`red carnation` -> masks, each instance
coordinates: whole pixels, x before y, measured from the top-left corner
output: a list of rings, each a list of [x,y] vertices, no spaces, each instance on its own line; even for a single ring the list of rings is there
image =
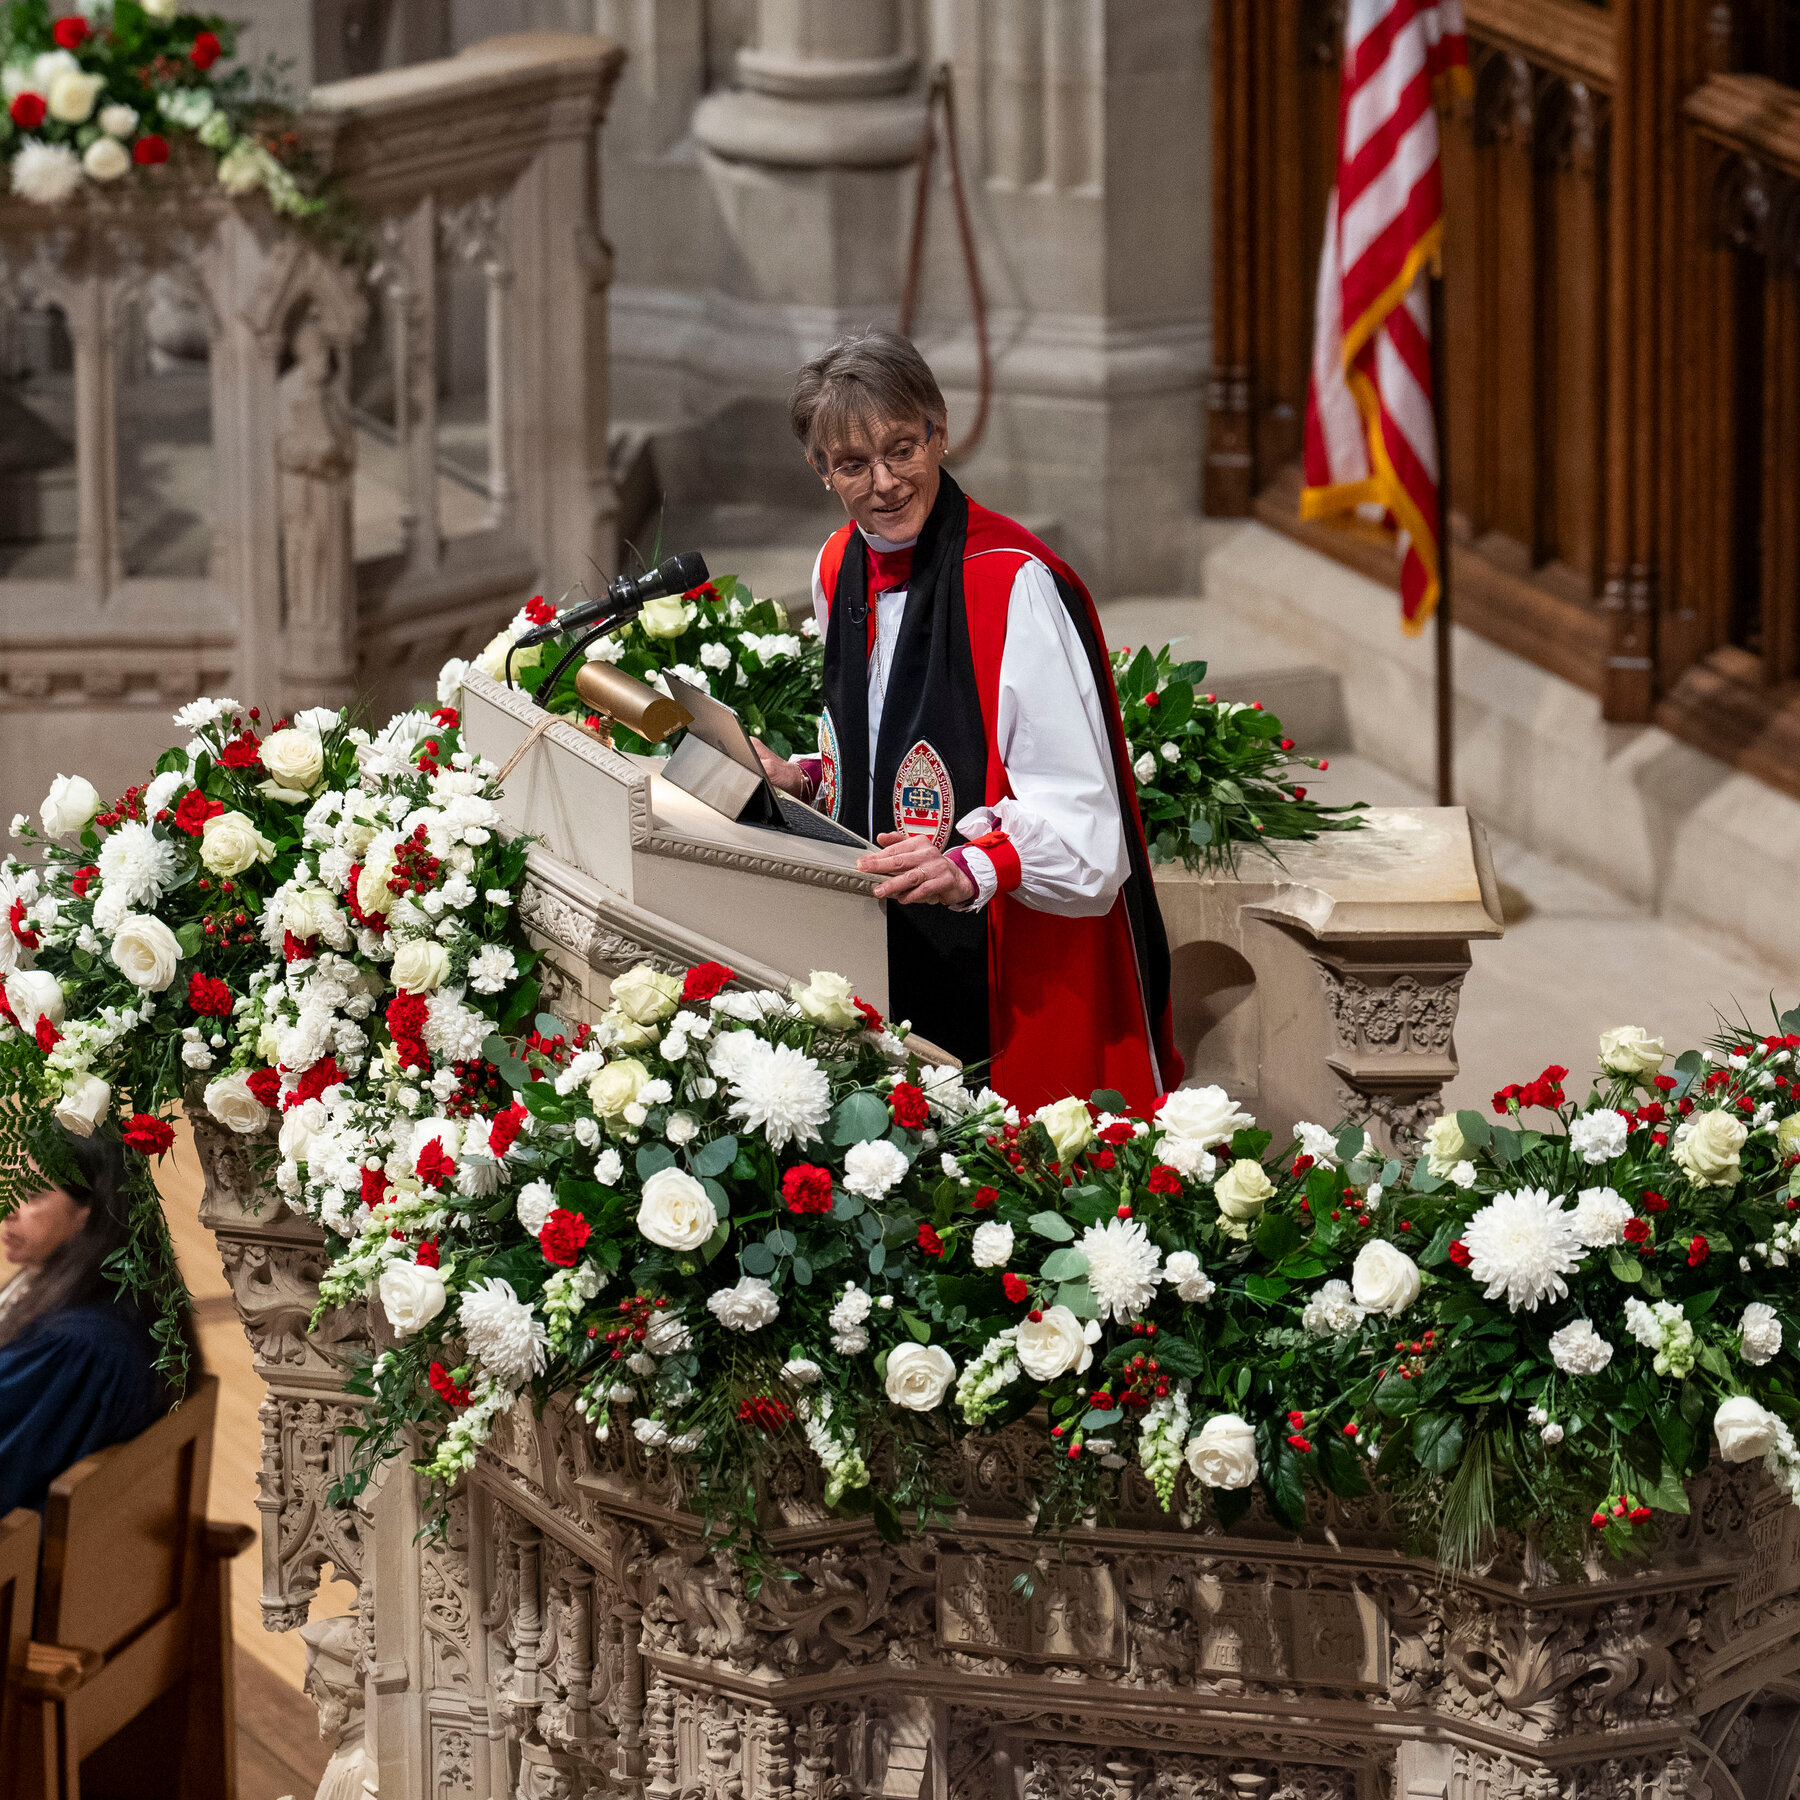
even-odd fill
[[[1146,1183],[1149,1193],[1161,1195],[1179,1194],[1182,1189],[1182,1180],[1178,1171],[1167,1165],[1159,1165],[1152,1168]]]
[[[1517,1084],[1511,1084],[1496,1091],[1492,1097],[1493,1110],[1496,1114],[1503,1115],[1507,1112],[1509,1102],[1521,1101],[1525,1090]]]
[[[782,1178],[782,1194],[789,1210],[796,1214],[825,1214],[831,1211],[833,1203],[831,1174],[828,1169],[812,1165],[800,1164],[787,1169]]]
[[[572,1268],[591,1233],[590,1223],[579,1214],[558,1206],[548,1216],[539,1234],[539,1242],[547,1261],[560,1267]]]
[[[20,130],[33,131],[43,125],[47,112],[47,102],[42,95],[29,91],[18,93],[10,105],[10,118]]]
[[[1690,1241],[1687,1260],[1690,1267],[1697,1267],[1705,1261],[1711,1252],[1708,1241],[1703,1235],[1696,1233]]]
[[[1007,1299],[1014,1304],[1022,1304],[1029,1298],[1030,1290],[1028,1283],[1015,1273],[1008,1272],[1002,1275],[1002,1285]]]
[[[1116,1153],[1110,1147],[1089,1152],[1088,1159],[1090,1167],[1096,1171],[1105,1172],[1113,1169],[1117,1161]]]
[[[66,15],[55,20],[52,27],[53,40],[60,49],[72,52],[79,48],[88,35],[89,29],[86,19],[78,15]]]
[[[1659,1192],[1646,1189],[1639,1199],[1644,1211],[1652,1213],[1661,1213],[1667,1210],[1668,1202]]]
[[[123,1133],[124,1143],[146,1156],[160,1156],[172,1146],[175,1136],[172,1126],[156,1116],[140,1112],[133,1115],[126,1123]]]
[[[1667,1075],[1659,1074],[1653,1077],[1653,1084],[1662,1092],[1672,1092],[1678,1084],[1676,1078]]]
[[[524,609],[526,617],[533,626],[540,626],[550,623],[556,616],[556,609],[548,603],[541,593],[528,601]]]
[[[419,1245],[415,1254],[415,1263],[422,1266],[436,1268],[440,1266],[440,1255],[437,1236],[433,1236]]]
[[[1457,1239],[1449,1244],[1447,1253],[1451,1262],[1458,1267],[1467,1267],[1473,1258],[1464,1240]]]
[[[884,1022],[881,1013],[874,1007],[859,997],[852,996],[852,1005],[861,1017],[866,1029],[872,1032],[880,1032],[883,1028]]]
[[[1098,1136],[1103,1143],[1112,1146],[1120,1146],[1131,1141],[1135,1135],[1133,1126],[1130,1120],[1118,1119],[1099,1130]]]
[[[202,1016],[229,1018],[233,1007],[233,998],[226,983],[196,971],[189,976],[188,1003],[193,1012]]]
[[[284,1110],[289,1110],[310,1100],[322,1097],[327,1089],[344,1082],[346,1078],[331,1054],[319,1059],[300,1076],[294,1090],[285,1101]]]
[[[14,938],[27,948],[35,950],[41,946],[41,935],[27,927],[25,923],[28,902],[21,896],[14,899],[9,910],[8,923]]]
[[[973,1210],[981,1211],[993,1208],[998,1198],[998,1190],[991,1186],[984,1185],[977,1188],[972,1204]]]
[[[1644,1244],[1649,1238],[1651,1228],[1646,1220],[1634,1217],[1626,1222],[1622,1229],[1622,1235],[1625,1242],[1635,1245]]]
[[[740,1423],[752,1424],[767,1434],[783,1429],[794,1417],[792,1408],[782,1399],[768,1394],[743,1399],[740,1403],[737,1415]]]
[[[44,1054],[49,1055],[61,1038],[61,1034],[46,1013],[39,1013],[35,1022],[34,1035],[38,1046]]]
[[[469,1388],[455,1383],[442,1363],[434,1361],[430,1366],[428,1377],[431,1388],[447,1405],[454,1409],[465,1407],[472,1402]]]
[[[284,929],[283,936],[283,960],[288,964],[311,960],[316,956],[319,940],[316,935],[303,939]]]
[[[726,987],[735,977],[734,971],[725,965],[715,961],[706,961],[692,967],[685,974],[681,996],[682,1004],[703,1003],[712,999]]]
[[[269,1109],[274,1109],[279,1105],[281,1085],[280,1072],[274,1068],[263,1068],[245,1075],[246,1085],[260,1104]]]
[[[938,1233],[929,1222],[921,1222],[918,1228],[917,1240],[919,1248],[927,1255],[933,1257],[942,1257],[944,1253],[944,1246]]]
[[[197,838],[202,836],[206,821],[225,813],[224,803],[209,799],[199,788],[192,788],[184,795],[175,809],[174,822],[178,828],[189,835]]]
[[[74,897],[85,898],[92,880],[97,877],[99,872],[97,866],[87,866],[75,870],[71,878],[71,886]]]
[[[431,1138],[415,1158],[415,1173],[422,1184],[440,1190],[454,1174],[456,1166],[454,1160],[446,1154],[439,1139]]]
[[[133,146],[133,161],[140,166],[158,166],[168,163],[170,152],[168,141],[160,134],[148,133],[138,137]]]
[[[400,1059],[402,1069],[417,1068],[429,1071],[430,1059],[423,1035],[428,1015],[427,997],[400,991],[387,1006],[385,1016],[390,1035]]]
[[[430,716],[435,723],[447,730],[453,730],[459,728],[460,720],[458,710],[454,707],[445,705],[435,709]]]
[[[384,1170],[378,1167],[373,1169],[365,1167],[361,1172],[361,1184],[360,1199],[363,1204],[372,1207],[381,1204],[387,1190],[387,1178]]]
[[[491,1124],[489,1134],[489,1147],[495,1158],[503,1158],[515,1142],[523,1126],[526,1116],[526,1110],[522,1104],[515,1103],[496,1114]]]
[[[895,1084],[890,1097],[890,1109],[895,1123],[909,1129],[924,1129],[929,1121],[928,1105],[923,1090],[914,1084],[901,1082]]]
[[[223,47],[219,38],[212,31],[203,30],[196,34],[190,53],[190,59],[196,69],[203,72],[211,67],[222,54]]]
[[[247,730],[225,744],[218,759],[222,767],[247,770],[261,767],[261,743],[253,731]]]

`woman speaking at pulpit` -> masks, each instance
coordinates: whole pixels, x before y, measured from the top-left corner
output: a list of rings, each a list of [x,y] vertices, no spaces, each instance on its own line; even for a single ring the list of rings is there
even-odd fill
[[[938,384],[916,347],[895,333],[877,329],[841,340],[799,371],[790,418],[811,465],[850,515],[820,551],[812,591],[826,651],[818,756],[789,762],[758,746],[772,781],[880,846],[857,865],[883,878],[873,892],[888,905],[889,995],[894,1016],[965,1062],[991,1061],[990,1083],[1023,1109],[1109,1087],[1143,1110],[1183,1076],[1170,1033],[1168,952],[1136,801],[1124,732],[1096,608],[1076,574],[1029,531],[970,499],[944,469],[947,411]]]

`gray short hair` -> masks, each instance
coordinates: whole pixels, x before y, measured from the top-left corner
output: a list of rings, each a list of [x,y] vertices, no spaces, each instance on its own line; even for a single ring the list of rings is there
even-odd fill
[[[841,441],[851,426],[869,430],[884,422],[933,421],[940,431],[945,428],[948,413],[939,385],[922,355],[910,340],[889,329],[875,327],[843,337],[800,369],[790,400],[790,423],[815,465],[828,442]]]

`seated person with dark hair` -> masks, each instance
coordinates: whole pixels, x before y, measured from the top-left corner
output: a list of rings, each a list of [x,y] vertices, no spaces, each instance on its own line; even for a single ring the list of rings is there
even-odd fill
[[[50,1484],[70,1466],[97,1451],[129,1440],[149,1427],[170,1402],[166,1387],[154,1368],[155,1347],[135,1307],[118,1293],[102,1265],[127,1242],[129,1214],[124,1148],[116,1139],[66,1137],[68,1176],[28,1197],[0,1222],[0,1247],[20,1272],[0,1291],[0,1517],[18,1505],[42,1509]]]

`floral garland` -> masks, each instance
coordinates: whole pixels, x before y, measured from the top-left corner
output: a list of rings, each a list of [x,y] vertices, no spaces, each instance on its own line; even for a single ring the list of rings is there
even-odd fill
[[[14,194],[40,205],[58,205],[73,199],[85,185],[111,186],[134,171],[151,178],[189,140],[211,160],[219,184],[235,196],[263,189],[276,210],[297,216],[316,212],[323,203],[303,191],[291,166],[299,140],[275,129],[279,107],[255,91],[250,71],[212,72],[235,52],[236,28],[222,18],[182,11],[175,0],[120,0],[53,17],[46,0],[12,0],[0,17],[0,149]]]
[[[1530,1519],[1546,1555],[1636,1550],[1711,1456],[1760,1462],[1800,1500],[1800,1400],[1780,1351],[1800,1325],[1785,1270],[1800,1254],[1800,1011],[1675,1059],[1639,1029],[1606,1033],[1594,1092],[1571,1103],[1561,1067],[1434,1125],[1415,1157],[1384,1155],[1360,1128],[1302,1123],[1281,1149],[1219,1088],[1178,1091],[1141,1118],[1110,1093],[1063,1099],[1030,1117],[909,1052],[905,1034],[826,972],[782,995],[744,991],[724,966],[623,974],[601,1019],[576,1027],[544,1013],[518,913],[525,845],[499,836],[494,770],[461,748],[454,705],[402,716],[374,735],[318,710],[270,731],[232,701],[199,701],[178,716],[193,738],[109,808],[79,779],[58,778],[36,828],[14,821],[41,860],[0,869],[5,1022],[0,1025],[0,1162],[48,1111],[72,1129],[121,1131],[138,1165],[168,1146],[177,1101],[260,1145],[273,1136],[272,1182],[330,1236],[322,1307],[378,1299],[396,1341],[366,1369],[357,1481],[417,1431],[429,1477],[448,1488],[514,1400],[566,1393],[599,1436],[629,1431],[648,1456],[680,1459],[696,1507],[754,1539],[758,1470],[800,1445],[819,1461],[827,1503],[894,1532],[932,1504],[932,1458],[948,1437],[1041,1420],[1041,1521],[1061,1525],[1109,1508],[1134,1460],[1166,1507],[1232,1524],[1258,1494],[1276,1520],[1298,1527],[1313,1492],[1381,1491],[1416,1540],[1456,1567],[1485,1555],[1504,1520]],[[145,1220],[142,1267],[161,1270],[160,1218]]]
[[[1199,691],[1206,663],[1176,663],[1167,647],[1111,652],[1111,664],[1152,862],[1196,869],[1233,869],[1240,846],[1314,840],[1323,832],[1359,829],[1363,805],[1327,806],[1309,797],[1292,768],[1325,770],[1327,760],[1300,756],[1278,719],[1257,703],[1229,702]],[[803,753],[817,740],[823,677],[823,646],[811,617],[794,630],[777,602],[755,599],[742,581],[727,575],[678,597],[654,601],[616,635],[598,639],[585,652],[654,685],[666,670],[735,707],[751,731],[783,757]],[[539,595],[475,659],[482,672],[502,681],[513,644],[529,627],[550,622],[556,611]],[[514,654],[512,679],[535,698],[571,643],[567,639]],[[548,702],[550,711],[579,717],[586,711],[571,684],[560,684]],[[679,737],[654,747],[615,727],[617,742],[639,753],[668,754]],[[455,661],[446,668],[440,699],[451,696],[467,664]]]

